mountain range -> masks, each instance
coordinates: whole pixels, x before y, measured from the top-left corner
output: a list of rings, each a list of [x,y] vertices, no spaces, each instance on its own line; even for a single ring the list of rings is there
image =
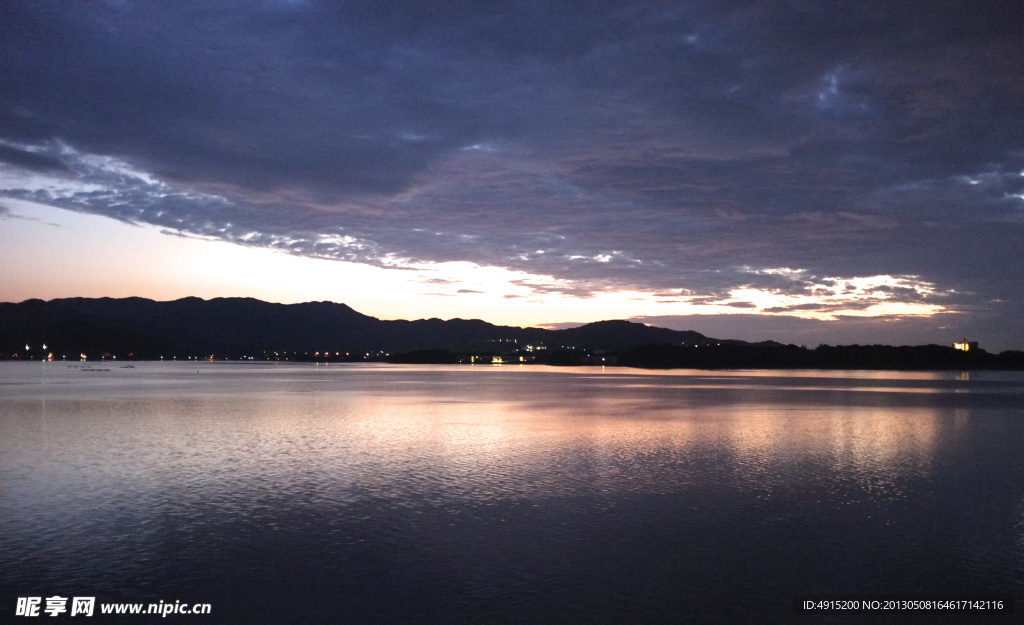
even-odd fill
[[[359,313],[345,304],[326,302],[279,304],[248,298],[217,298],[208,300],[192,297],[164,302],[135,297],[122,299],[102,298],[74,298],[46,301],[34,299],[18,303],[0,303],[0,351],[6,358],[25,350],[41,352],[43,343],[57,358],[90,354],[133,355],[138,358],[210,356],[234,358],[249,355],[335,353],[396,353],[420,350],[487,351],[516,345],[541,344],[549,348],[622,351],[650,344],[706,345],[717,341],[699,333],[658,328],[625,321],[604,321],[564,330],[499,326],[479,320],[452,319],[382,320]]]
[[[498,326],[479,320],[450,319],[382,320],[357,312],[345,304],[326,302],[279,304],[248,298],[217,298],[208,300],[192,297],[164,302],[136,298],[77,298],[0,303],[0,358],[37,360],[106,357],[145,359],[236,359],[318,361],[383,360],[408,363],[530,362],[552,364],[615,364],[647,368],[870,369],[1024,369],[1024,352],[1010,351],[995,355],[975,347],[966,352],[947,346],[819,346],[813,349],[769,341],[757,343],[707,337],[695,331],[679,331],[620,320],[601,321],[563,330]]]

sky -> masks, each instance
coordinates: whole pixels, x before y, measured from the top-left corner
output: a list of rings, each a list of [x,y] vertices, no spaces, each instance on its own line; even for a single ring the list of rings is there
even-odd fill
[[[503,325],[561,327],[605,319],[627,319],[719,337],[807,344],[946,344],[965,337],[992,351],[1024,348],[1024,4],[1018,2],[867,1],[411,2],[284,0],[137,2],[129,0],[14,0],[0,5],[0,301],[70,297],[255,297],[274,302],[335,301],[384,319],[477,318]]]

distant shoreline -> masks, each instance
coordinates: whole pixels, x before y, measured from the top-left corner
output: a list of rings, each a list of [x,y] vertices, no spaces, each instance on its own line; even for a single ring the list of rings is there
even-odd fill
[[[319,302],[286,305],[245,298],[183,299],[163,303],[143,298],[72,298],[47,301],[29,300],[17,304],[0,303],[0,360],[116,360],[227,360],[322,362],[383,362],[421,364],[525,364],[626,366],[649,369],[924,370],[1024,370],[1024,351],[1008,351],[993,355],[969,340],[953,345],[890,346],[886,345],[820,345],[813,348],[770,341],[753,342],[709,337],[697,332],[660,328],[623,320],[600,321],[562,330],[498,326],[476,319],[381,320],[360,313],[341,303]]]
[[[316,366],[374,364],[495,368],[542,367],[567,368],[576,367],[634,369],[650,371],[797,371],[820,372],[834,371],[899,372],[941,372],[1002,371],[1007,372],[1024,371],[1024,364],[1019,361],[999,362],[994,365],[987,363],[957,365],[947,363],[937,366],[860,366],[852,364],[845,366],[820,366],[724,365],[714,366],[695,364],[670,364],[614,361],[602,363],[598,362],[490,362],[408,361],[400,358],[353,360],[279,360],[228,358],[191,360],[187,359],[113,359],[59,360],[47,361],[7,358],[0,361],[10,363],[61,365],[86,369],[101,367],[108,369],[129,368],[136,364],[168,364],[194,366],[256,364],[263,365],[272,364],[292,366]]]

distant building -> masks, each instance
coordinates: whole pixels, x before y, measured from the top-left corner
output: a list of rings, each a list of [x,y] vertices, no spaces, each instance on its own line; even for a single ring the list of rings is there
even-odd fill
[[[962,339],[953,343],[953,348],[957,350],[965,351],[978,350],[978,341],[969,341],[966,339]]]

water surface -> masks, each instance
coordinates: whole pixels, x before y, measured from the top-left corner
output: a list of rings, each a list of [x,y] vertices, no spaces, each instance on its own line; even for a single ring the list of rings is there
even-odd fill
[[[210,602],[214,616],[176,619],[226,623],[440,622],[585,623],[664,622],[909,622],[908,616],[836,617],[793,615],[792,597],[802,594],[984,594],[1016,597],[1020,613],[1024,576],[1024,380],[1020,373],[764,372],[643,371],[617,368],[181,363],[0,363],[0,613],[11,616],[16,596],[96,596],[98,601]],[[920,622],[1010,622],[1013,617],[931,615]]]

